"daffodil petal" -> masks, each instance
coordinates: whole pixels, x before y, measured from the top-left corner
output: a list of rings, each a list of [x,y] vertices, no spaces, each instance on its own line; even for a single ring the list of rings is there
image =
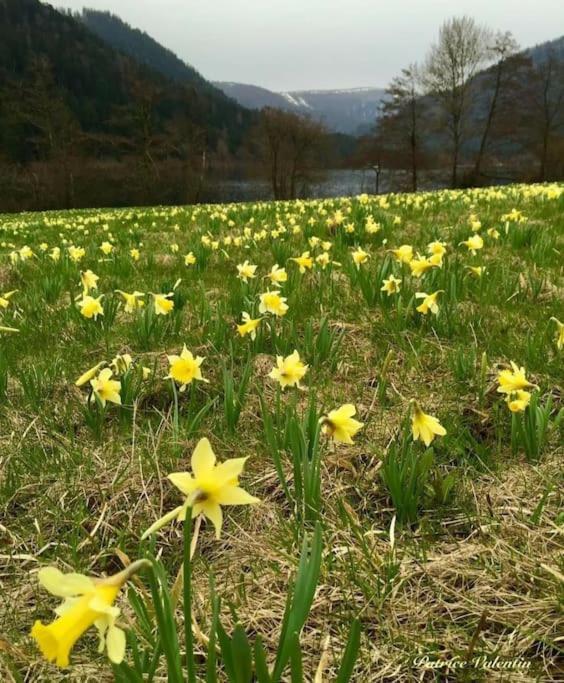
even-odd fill
[[[197,444],[192,455],[191,462],[191,466],[195,477],[197,478],[208,475],[212,471],[216,461],[216,457],[213,451],[210,443],[208,439],[204,437]]]
[[[47,591],[56,596],[65,598],[79,595],[94,590],[94,583],[89,577],[76,573],[63,574],[61,571],[54,567],[46,567],[39,570],[38,575],[38,579],[40,583]]]
[[[242,458],[236,458],[225,461],[216,467],[214,473],[214,478],[218,485],[222,485],[225,483],[238,478],[243,470],[246,461],[249,457],[244,457]]]
[[[251,495],[246,491],[238,486],[228,487],[224,489],[217,495],[216,500],[220,505],[242,505],[255,504],[260,502],[259,499]]]
[[[111,626],[107,631],[106,640],[107,651],[108,657],[112,663],[118,665],[124,660],[126,645],[126,639],[125,632],[121,629],[115,626]]]
[[[184,494],[188,495],[194,491],[195,485],[195,481],[190,473],[182,472],[177,472],[167,475],[170,482]]]
[[[108,604],[101,596],[95,595],[88,603],[88,607],[95,612],[97,612],[113,620],[119,616],[120,612],[120,608]]]
[[[202,506],[202,511],[205,516],[214,524],[215,530],[216,539],[220,538],[223,520],[223,514],[220,505],[216,503],[209,503]]]

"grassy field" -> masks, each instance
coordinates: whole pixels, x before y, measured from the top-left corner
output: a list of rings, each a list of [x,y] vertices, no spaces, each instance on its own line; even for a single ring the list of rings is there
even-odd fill
[[[562,681],[564,602],[561,399],[564,349],[564,186],[547,185],[303,202],[69,212],[0,216],[0,441],[0,652],[2,681],[165,681],[198,680],[229,680],[273,680],[344,681],[359,681],[460,680]],[[62,577],[47,566],[98,578],[114,575],[139,558],[150,559],[116,594],[108,583]],[[97,652],[96,628],[89,629],[73,648],[68,669],[49,662],[97,619],[106,624],[106,654]],[[34,625],[51,623],[60,598],[82,594],[54,629]],[[172,518],[157,531],[149,528],[165,514],[195,514],[192,526]],[[249,457],[213,470],[207,438],[219,462]],[[191,581],[181,586],[183,561]],[[123,630],[128,634],[123,663]]]

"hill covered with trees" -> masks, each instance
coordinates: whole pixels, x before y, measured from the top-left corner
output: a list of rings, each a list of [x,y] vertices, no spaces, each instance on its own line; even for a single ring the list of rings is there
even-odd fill
[[[133,203],[141,201],[187,201],[197,195],[198,179],[214,159],[225,160],[236,153],[254,119],[254,115],[238,105],[186,66],[173,77],[111,46],[74,17],[36,0],[0,0],[0,194],[13,200],[34,195],[36,199],[23,207],[97,204],[96,194],[102,194],[108,203]],[[115,192],[118,168],[120,193]],[[113,167],[103,168],[102,159]],[[124,180],[130,190],[124,191]]]
[[[146,33],[131,26],[110,12],[102,12],[91,9],[84,9],[81,14],[76,15],[89,30],[115,49],[132,57],[137,62],[147,66],[174,82],[194,89],[207,103],[207,122],[220,130],[225,127],[231,138],[239,141],[243,123],[249,120],[247,111],[209,82],[192,67],[184,62],[171,51],[159,43]]]

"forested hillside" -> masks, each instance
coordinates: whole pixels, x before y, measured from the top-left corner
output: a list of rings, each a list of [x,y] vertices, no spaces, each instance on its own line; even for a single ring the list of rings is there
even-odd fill
[[[223,159],[235,154],[253,121],[253,114],[242,108],[199,77],[183,82],[173,80],[107,44],[76,19],[36,0],[0,0],[0,208],[37,208],[105,203],[134,203],[144,201],[188,201],[197,188],[203,165],[218,155]]]
[[[234,101],[204,78],[192,67],[181,60],[170,50],[160,44],[146,33],[129,25],[118,17],[108,12],[102,12],[91,9],[84,9],[78,17],[87,28],[111,46],[132,57],[138,62],[147,66],[171,80],[183,85],[190,86],[196,90],[201,98],[205,98],[207,105],[207,119],[209,124],[220,129],[225,127],[233,139],[239,139],[242,128],[241,124],[249,119],[248,113]]]

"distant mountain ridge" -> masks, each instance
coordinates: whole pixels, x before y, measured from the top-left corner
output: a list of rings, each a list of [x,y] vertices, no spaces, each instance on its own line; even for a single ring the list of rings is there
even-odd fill
[[[175,82],[195,88],[216,104],[228,127],[245,117],[244,109],[259,110],[267,106],[309,115],[325,124],[330,131],[352,135],[359,135],[367,132],[375,124],[385,92],[383,88],[365,88],[291,91],[279,93],[258,86],[223,82],[210,83],[194,68],[145,32],[131,26],[112,13],[86,8],[73,16],[97,36],[109,45]],[[210,123],[219,127],[223,124],[215,115],[212,107]]]
[[[366,132],[373,126],[379,115],[381,104],[385,96],[385,90],[381,88],[360,88],[325,90],[307,90],[276,92],[257,86],[231,82],[214,82],[216,86],[243,106],[252,109],[261,109],[267,106],[309,115],[323,122],[330,130],[351,135],[358,135]]]

